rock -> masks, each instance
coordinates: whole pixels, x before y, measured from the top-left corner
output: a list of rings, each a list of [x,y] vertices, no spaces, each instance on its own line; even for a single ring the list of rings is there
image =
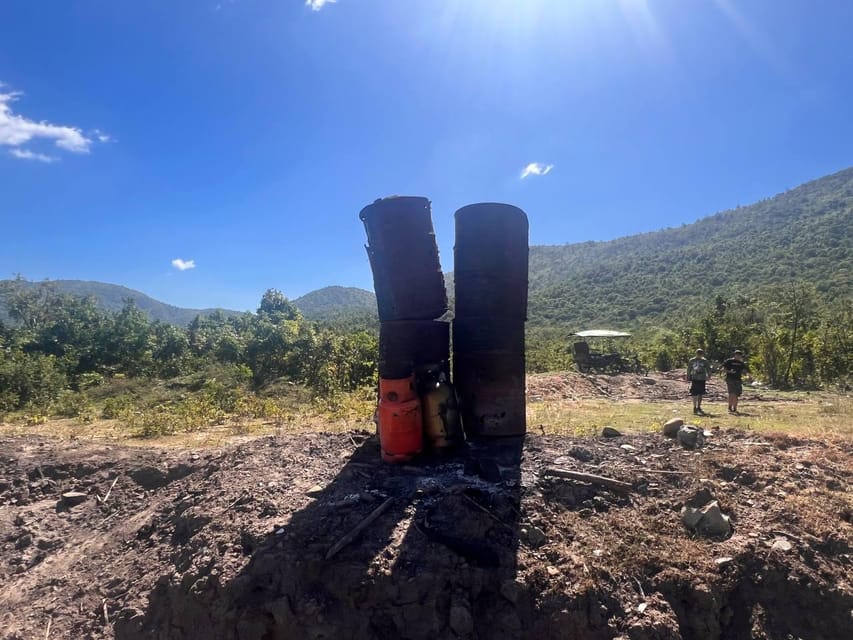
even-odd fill
[[[662,427],[663,434],[667,437],[675,438],[677,435],[679,430],[684,424],[684,420],[681,418],[672,418],[665,423]]]
[[[478,461],[479,463],[478,475],[484,480],[491,483],[499,483],[502,479],[500,468],[495,460],[488,458],[483,458]]]
[[[682,522],[686,528],[698,534],[713,537],[728,535],[731,531],[731,525],[728,516],[722,513],[718,503],[713,497],[708,489],[702,489],[687,501],[682,511]]]
[[[450,610],[449,623],[450,628],[459,636],[466,637],[472,633],[474,628],[474,622],[470,612],[466,607],[457,604],[451,606]]]
[[[685,448],[690,449],[696,449],[702,447],[704,443],[704,437],[702,431],[697,426],[686,424],[679,428],[677,435],[678,442]]]
[[[313,497],[318,497],[323,493],[324,489],[321,485],[315,485],[306,491],[306,495]]]
[[[715,564],[718,566],[723,566],[732,562],[734,558],[726,556],[722,556],[724,557],[719,557],[714,560]]]
[[[500,587],[500,592],[502,596],[512,604],[516,604],[521,594],[521,586],[516,580],[505,580]]]
[[[17,539],[15,546],[15,548],[19,550],[25,549],[31,545],[33,541],[33,537],[31,533],[26,533]]]
[[[728,516],[722,513],[717,501],[713,501],[701,509],[702,517],[697,526],[697,531],[701,534],[714,537],[717,536],[728,535],[731,531],[731,525]]]
[[[793,547],[792,543],[786,539],[781,537],[777,537],[773,542],[771,546],[771,550],[776,550],[785,552],[790,551]]]
[[[699,508],[714,500],[713,496],[707,487],[701,489],[686,501],[685,506],[689,508]]]
[[[11,486],[11,483],[6,479],[2,478],[0,478],[0,492],[8,490]]]
[[[654,378],[648,377],[643,377],[641,380],[644,384],[649,385],[654,385],[656,384],[656,380]]]
[[[519,535],[522,540],[530,546],[534,548],[538,548],[547,542],[547,538],[544,532],[536,526],[531,525],[526,527],[522,527],[519,532]]]
[[[595,496],[592,498],[593,508],[597,511],[601,512],[608,511],[610,507],[610,503],[606,499],[601,496]]]
[[[450,627],[456,635],[464,637],[470,636],[474,629],[474,618],[471,617],[471,613],[468,608],[459,604],[455,604],[450,606]]]
[[[624,450],[630,452],[635,451],[638,449],[637,448],[629,444],[622,444],[624,445],[620,445],[620,448]]]
[[[605,426],[602,431],[602,436],[608,438],[619,437],[623,434],[616,429],[610,426]]]
[[[66,507],[72,507],[81,504],[87,500],[89,494],[77,491],[69,491],[61,494],[61,504]]]
[[[62,545],[62,541],[58,539],[53,539],[41,538],[37,540],[36,545],[38,548],[45,551],[54,549],[59,547]]]
[[[555,577],[561,574],[558,568],[551,565],[550,565],[546,567],[546,570],[549,576],[554,577]]]
[[[575,446],[569,450],[568,455],[577,460],[583,462],[588,462],[594,460],[594,454],[586,448]]]

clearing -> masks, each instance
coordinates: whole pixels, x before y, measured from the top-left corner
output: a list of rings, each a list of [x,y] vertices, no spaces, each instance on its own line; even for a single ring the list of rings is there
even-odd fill
[[[849,397],[748,392],[744,416],[704,417],[705,447],[690,451],[659,432],[660,421],[689,406],[678,374],[644,377],[562,374],[529,377],[529,435],[522,441],[474,442],[457,454],[397,467],[380,463],[376,438],[368,428],[321,433],[284,431],[220,441],[217,447],[136,442],[132,445],[100,438],[47,437],[6,426],[0,439],[0,638],[389,638],[686,639],[743,638],[831,640],[847,635],[853,614],[853,504]],[[681,507],[701,489],[708,489],[731,520],[732,533],[707,538],[682,525]],[[554,467],[622,481],[609,487],[554,476]],[[606,423],[625,433],[608,439],[598,434]],[[709,411],[719,414],[718,389],[712,388]],[[810,423],[793,430],[796,416],[807,416]],[[761,425],[776,425],[789,433],[768,433]]]

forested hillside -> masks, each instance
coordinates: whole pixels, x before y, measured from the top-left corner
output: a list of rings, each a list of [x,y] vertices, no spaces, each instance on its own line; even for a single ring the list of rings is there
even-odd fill
[[[118,311],[124,306],[127,299],[132,299],[136,307],[146,315],[149,320],[163,322],[180,326],[186,326],[198,316],[208,316],[220,311],[227,316],[239,315],[236,311],[215,308],[201,309],[182,308],[161,302],[141,292],[119,285],[92,281],[70,280],[50,280],[50,287],[58,294],[64,294],[79,298],[92,297],[98,307],[102,310],[110,312]],[[9,321],[9,301],[4,293],[14,281],[0,280],[0,320]],[[21,279],[14,282],[15,286],[31,289],[37,288],[42,284]]]
[[[765,288],[798,280],[813,283],[819,296],[828,302],[851,296],[851,262],[853,258],[853,169],[847,169],[752,205],[720,213],[689,225],[605,242],[530,247],[530,320],[534,325],[579,327],[599,323],[628,328],[659,320],[711,300],[718,295],[750,294]]]
[[[330,286],[309,293],[293,300],[293,304],[300,310],[307,319],[340,325],[348,324],[359,325],[368,325],[377,322],[376,298],[372,291],[352,287]]]

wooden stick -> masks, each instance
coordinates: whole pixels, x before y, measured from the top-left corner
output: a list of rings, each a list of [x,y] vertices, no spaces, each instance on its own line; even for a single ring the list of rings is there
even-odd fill
[[[107,601],[105,598],[103,601],[103,612],[104,620],[106,625],[109,625],[109,619],[107,605]]]
[[[394,497],[388,497],[381,505],[375,509],[353,529],[330,548],[325,557],[326,561],[330,559],[351,542],[365,529],[383,513],[387,510],[394,501]]]
[[[600,485],[608,488],[618,493],[625,494],[631,493],[632,489],[632,485],[611,478],[578,472],[552,467],[550,467],[543,470],[542,474],[546,476],[552,476],[564,478]]]
[[[49,639],[52,623],[52,614],[49,618],[45,634],[45,640]]]
[[[462,498],[478,509],[486,514],[494,520],[500,524],[512,530],[512,526],[509,525],[502,520],[488,509],[469,496],[464,494],[460,494]]]
[[[678,471],[648,469],[641,467],[634,469],[637,471],[647,473],[652,473],[668,475],[692,475],[696,472]]]
[[[109,488],[107,493],[103,499],[98,498],[102,504],[106,502],[110,495],[112,490],[117,482],[119,476],[116,476],[116,477]]]

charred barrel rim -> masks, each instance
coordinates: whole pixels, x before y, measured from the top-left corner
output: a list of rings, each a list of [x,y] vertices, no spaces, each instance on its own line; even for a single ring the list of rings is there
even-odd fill
[[[528,226],[528,221],[526,213],[518,207],[504,203],[477,203],[462,207],[455,212],[455,215],[457,223],[478,222],[482,221],[492,223],[507,222],[512,224],[523,225],[526,229]]]
[[[391,196],[384,198],[378,199],[363,208],[359,214],[359,218],[366,223],[372,215],[380,216],[387,211],[403,211],[416,214],[425,212],[429,216],[431,212],[431,203],[428,198],[421,196]]]

